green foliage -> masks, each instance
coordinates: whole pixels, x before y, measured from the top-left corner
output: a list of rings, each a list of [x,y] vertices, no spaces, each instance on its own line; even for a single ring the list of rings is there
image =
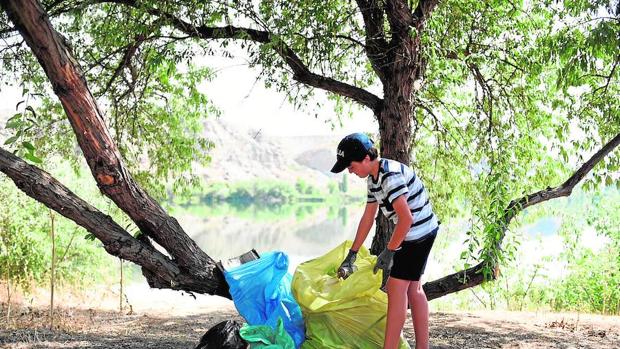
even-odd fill
[[[493,267],[498,264],[503,264],[506,258],[511,259],[514,251],[514,246],[505,244],[502,248],[500,244],[505,235],[506,226],[503,218],[505,214],[504,208],[508,206],[508,199],[510,196],[510,189],[509,182],[504,178],[505,172],[500,169],[493,167],[490,174],[481,174],[481,195],[472,197],[472,203],[474,208],[473,215],[472,229],[467,232],[468,237],[465,242],[468,246],[468,254],[462,254],[461,258],[465,259],[472,256],[479,256],[478,258],[485,262],[486,267],[484,271],[486,279],[491,276]]]
[[[547,233],[558,234],[561,239],[552,238],[548,235],[545,240],[531,236],[520,236],[519,239],[529,241],[528,246],[539,246],[534,250],[515,250],[515,259],[506,260],[501,269],[500,277],[496,282],[484,284],[481,290],[472,291],[474,296],[465,293],[457,297],[461,307],[467,309],[481,305],[490,309],[527,310],[551,309],[555,311],[569,311],[590,312],[620,315],[620,236],[618,232],[620,228],[620,191],[614,188],[607,188],[590,194],[579,189],[571,198],[546,203],[538,207],[528,209],[525,221],[531,224],[544,217],[554,217],[562,222],[559,231]],[[557,250],[562,251],[555,255],[548,250]],[[555,242],[559,241],[561,246],[550,246]],[[518,233],[518,226],[513,228]]]
[[[548,185],[572,168],[566,164],[580,160],[618,131],[618,105],[617,96],[618,26],[611,16],[617,9],[608,4],[609,17],[600,16],[600,4],[582,1],[560,4],[546,1],[509,3],[504,1],[445,1],[438,5],[420,35],[426,75],[414,97],[416,125],[414,154],[417,169],[435,167],[433,177],[441,186],[435,195],[446,203],[444,213],[457,211],[476,189],[466,172],[502,152],[518,165],[506,177],[518,177],[523,184],[517,192]],[[290,68],[280,55],[284,46],[291,49],[312,72],[360,87],[377,87],[376,75],[366,56],[367,37],[359,10],[354,3],[340,0],[321,1],[301,1],[292,6],[285,1],[235,2],[209,2],[145,1],[134,7],[117,4],[95,4],[77,7],[62,2],[53,4],[49,13],[66,12],[53,23],[67,36],[79,61],[83,62],[88,80],[109,111],[109,123],[125,157],[129,159],[138,178],[162,195],[161,178],[174,179],[173,189],[195,186],[190,165],[208,145],[195,128],[201,117],[215,112],[198,87],[200,80],[210,77],[210,71],[192,65],[195,55],[216,54],[230,55],[228,48],[234,43],[245,52],[250,66],[257,67],[265,84],[287,95],[299,107],[307,106],[313,91],[294,82]],[[243,32],[236,37],[214,41],[191,38],[175,30],[169,17],[152,15],[147,9],[174,14],[197,26],[222,26],[241,23],[270,33],[271,43],[252,43],[248,34]],[[16,51],[21,59],[7,65],[37,91],[43,92],[41,72],[20,45]],[[610,182],[620,160],[613,154],[605,163],[606,171],[596,170],[590,184]],[[351,112],[342,96],[334,95],[338,117]],[[600,137],[583,137],[577,142],[570,142],[576,129]],[[389,24],[385,22],[386,36],[390,38]],[[146,171],[156,172],[155,176],[146,175]]]
[[[325,207],[323,203],[292,203],[280,204],[276,203],[266,204],[261,204],[253,202],[245,202],[243,203],[224,201],[219,203],[211,203],[185,204],[173,209],[174,214],[182,214],[186,213],[201,217],[235,217],[251,221],[262,221],[269,222],[292,218],[297,221],[301,221],[311,217],[318,210]]]
[[[306,195],[310,196],[319,194],[318,189],[314,186],[313,185],[308,183],[304,180],[300,178],[301,179],[298,179],[295,185],[296,190],[299,194]]]
[[[29,289],[33,283],[40,283],[46,277],[49,264],[46,258],[47,253],[44,243],[47,237],[48,229],[45,209],[41,205],[25,199],[25,195],[18,192],[11,182],[3,178],[0,182],[0,267],[1,272],[0,279],[9,279],[12,283],[25,290]]]
[[[620,191],[610,188],[595,193],[594,198],[585,205],[580,206],[583,217],[563,226],[562,232],[565,240],[565,248],[564,257],[569,263],[568,275],[554,285],[551,300],[554,309],[584,310],[594,312],[620,314],[620,249]],[[595,251],[583,246],[585,242],[583,234],[590,227],[595,229],[598,236],[606,236],[607,243],[599,250]],[[574,214],[575,210],[566,214]]]
[[[204,187],[200,193],[194,195],[199,197],[201,202],[208,204],[215,204],[226,202],[233,205],[246,206],[253,204],[264,205],[281,205],[291,203],[297,201],[326,201],[333,197],[339,196],[337,192],[330,191],[326,192],[311,184],[302,179],[298,179],[294,185],[282,181],[270,180],[259,180],[230,183],[213,183]]]
[[[443,2],[429,23],[429,30],[423,37],[429,61],[426,84],[420,94],[416,118],[420,126],[416,131],[413,150],[415,166],[431,187],[439,215],[445,220],[468,212],[464,209],[470,203],[483,203],[478,209],[491,209],[484,201],[476,198],[490,190],[483,187],[490,182],[479,179],[479,175],[492,172],[496,182],[501,181],[510,188],[502,192],[506,195],[496,204],[505,204],[517,195],[553,182],[568,171],[563,163],[542,149],[550,149],[548,137],[555,127],[555,116],[541,108],[554,91],[544,91],[541,85],[545,79],[536,71],[542,67],[529,58],[534,47],[523,45],[549,27],[544,11],[536,11],[499,2]],[[497,207],[493,210],[500,210],[506,207]]]
[[[8,118],[5,125],[5,129],[13,130],[13,136],[9,137],[4,143],[4,145],[15,148],[17,155],[26,159],[34,163],[40,164],[44,161],[36,155],[36,147],[26,139],[30,130],[37,126],[37,115],[32,106],[27,105],[27,101],[22,113],[18,113]],[[24,101],[17,104],[21,105]],[[27,93],[27,89],[23,91]]]
[[[26,291],[35,286],[44,286],[49,282],[51,263],[51,225],[49,209],[32,200],[23,193],[8,179],[0,177],[0,271],[0,279],[10,278],[11,283]],[[55,215],[56,268],[55,275],[57,284],[68,284],[79,288],[88,286],[106,279],[112,270],[109,260],[113,258],[101,248],[99,243],[82,238],[86,235],[86,231],[60,215]],[[101,210],[108,206],[97,192],[98,190],[89,176],[87,181],[76,178],[66,165],[57,165],[54,171],[59,178],[68,181],[70,187],[75,187],[78,195],[91,197],[93,202],[100,205]],[[115,219],[119,219],[120,215],[114,214]]]
[[[45,255],[37,241],[30,236],[30,234],[17,224],[10,222],[5,215],[0,223],[0,264],[2,272],[1,278],[5,280],[10,280],[12,283],[25,290],[29,289],[33,282],[42,282],[45,275],[46,267]]]
[[[356,86],[364,87],[372,85],[377,79],[368,63],[363,45],[365,35],[357,7],[347,1],[333,0],[319,2],[313,1],[299,1],[292,7],[288,1],[260,1],[258,13],[250,15],[254,18],[260,18],[261,25],[273,31],[278,41],[261,46],[259,50],[251,50],[249,56],[252,63],[263,67],[261,75],[267,86],[272,86],[277,90],[289,96],[289,100],[299,107],[303,107],[313,95],[313,91],[303,86],[293,84],[291,75],[284,62],[273,49],[281,41],[293,50],[308,67],[312,71],[342,81],[346,81]],[[344,110],[343,100],[339,97],[333,96],[337,109]],[[321,106],[317,104],[317,112]]]
[[[198,194],[201,202],[208,204],[217,204],[225,202],[238,206],[247,206],[254,203],[261,204],[284,204],[290,202],[295,195],[301,194],[295,187],[287,183],[279,181],[260,180],[258,181],[239,182],[234,184],[222,183],[215,183],[205,187],[203,192]],[[303,190],[307,190],[304,186]]]
[[[564,310],[594,312],[606,314],[620,314],[620,264],[617,257],[620,253],[620,249],[609,247],[597,253],[587,250],[578,251],[569,268],[569,274],[561,280],[555,283],[550,292],[551,303],[554,310]]]
[[[198,179],[193,172],[195,165],[206,165],[209,161],[208,151],[212,145],[204,136],[203,122],[207,116],[219,115],[218,111],[201,90],[201,85],[214,75],[209,68],[198,66],[192,63],[196,51],[161,27],[161,23],[151,22],[145,13],[122,6],[104,4],[73,9],[69,6],[64,7],[65,15],[54,19],[54,27],[66,36],[94,94],[97,98],[107,125],[129,169],[140,183],[155,197],[162,199],[166,196],[164,186],[169,181],[169,189],[178,194],[197,188]],[[12,120],[15,132],[10,140],[22,142],[14,143],[14,149],[20,149],[23,141],[33,146],[33,150],[26,148],[23,156],[36,163],[47,156],[59,155],[71,161],[76,169],[80,167],[80,154],[75,152],[75,139],[67,136],[72,130],[38,63],[23,43],[13,50],[3,51],[8,63],[1,66],[3,79],[12,84],[17,80],[24,88],[24,102],[21,117]]]
[[[563,133],[579,134],[583,140],[566,146],[563,154],[565,161],[584,161],[584,155],[595,151],[601,143],[605,142],[617,134],[620,123],[620,103],[616,97],[620,91],[618,82],[620,58],[620,27],[617,20],[620,8],[612,8],[613,2],[602,3],[598,1],[575,1],[553,6],[553,13],[558,22],[556,29],[551,35],[539,39],[540,49],[538,53],[544,62],[558,68],[553,72],[556,85],[563,98],[557,100],[554,107],[566,110],[567,120],[562,129]],[[591,189],[601,184],[608,185],[612,182],[612,174],[620,170],[618,153],[610,155],[585,183],[586,187]]]
[[[337,192],[338,188],[338,184],[332,181],[331,180],[328,184],[328,190],[329,194],[333,194]]]
[[[484,260],[488,266],[498,262],[505,264],[513,258],[518,242],[510,233],[504,238],[504,218],[520,211],[505,212],[511,201],[550,186],[558,185],[569,177],[592,153],[620,131],[617,106],[618,70],[618,24],[613,19],[597,14],[598,6],[549,6],[536,2],[509,3],[505,2],[449,1],[440,3],[421,38],[428,63],[426,78],[417,97],[416,126],[412,143],[414,166],[429,188],[435,208],[443,223],[471,216],[465,249],[461,256],[467,267]],[[617,179],[620,157],[616,152],[609,155],[586,180],[586,190],[601,184],[609,185]],[[501,249],[497,243],[503,238]]]

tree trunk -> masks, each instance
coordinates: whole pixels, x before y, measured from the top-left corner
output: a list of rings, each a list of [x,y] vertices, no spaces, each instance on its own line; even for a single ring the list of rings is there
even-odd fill
[[[410,156],[409,147],[411,135],[411,120],[410,116],[411,106],[409,99],[405,99],[403,95],[385,99],[385,108],[382,112],[382,116],[378,117],[381,143],[380,148],[382,157],[398,161],[406,164],[410,164]],[[386,247],[391,237],[394,225],[379,211],[376,221],[376,228],[371,247],[371,253],[377,255]],[[399,92],[404,93],[409,88],[399,89]],[[411,83],[406,79],[404,79],[403,84]]]
[[[400,17],[401,13],[395,13],[389,18],[394,28],[401,28],[391,43],[394,47],[390,50],[391,64],[384,77],[384,98],[383,109],[378,113],[377,118],[379,126],[381,156],[390,159],[406,164],[410,164],[410,148],[412,133],[412,123],[414,84],[415,80],[421,78],[425,63],[418,55],[420,44],[419,37],[410,37],[408,26],[403,30],[401,24],[409,19]],[[380,212],[376,222],[376,229],[371,248],[371,253],[378,255],[388,244],[394,227]]]

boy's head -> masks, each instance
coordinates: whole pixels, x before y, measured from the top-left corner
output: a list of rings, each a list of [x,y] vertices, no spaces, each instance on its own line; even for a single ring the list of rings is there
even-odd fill
[[[340,142],[337,148],[337,160],[330,172],[337,173],[341,172],[350,166],[352,161],[362,161],[368,155],[371,161],[372,160],[376,159],[378,154],[377,150],[373,147],[373,142],[369,137],[362,133],[353,133],[343,138]]]

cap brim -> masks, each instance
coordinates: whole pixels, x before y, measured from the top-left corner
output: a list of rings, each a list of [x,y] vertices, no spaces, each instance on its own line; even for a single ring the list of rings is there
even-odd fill
[[[339,173],[349,166],[350,162],[341,158],[340,157],[330,171],[333,173]]]

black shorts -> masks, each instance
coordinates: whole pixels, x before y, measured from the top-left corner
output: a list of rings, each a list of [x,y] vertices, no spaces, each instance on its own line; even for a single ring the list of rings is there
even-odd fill
[[[396,252],[393,259],[393,265],[390,272],[390,276],[398,279],[414,281],[419,281],[421,276],[424,272],[427,260],[437,234],[438,228],[418,239],[409,241],[403,241],[400,247]]]

